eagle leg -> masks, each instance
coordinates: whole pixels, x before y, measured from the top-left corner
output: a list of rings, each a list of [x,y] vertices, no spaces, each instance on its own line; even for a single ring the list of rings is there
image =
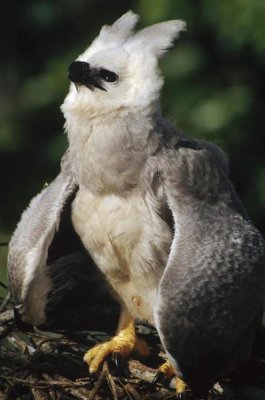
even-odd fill
[[[121,360],[125,358],[133,351],[137,351],[140,355],[144,356],[148,356],[150,352],[149,348],[145,341],[142,340],[137,337],[135,332],[134,319],[129,315],[127,311],[122,311],[118,328],[117,333],[111,340],[104,343],[98,344],[91,349],[87,351],[84,356],[84,360],[89,366],[89,373],[95,373],[103,362],[106,357],[111,354],[117,359],[119,354]]]
[[[167,380],[167,381],[173,378],[176,374],[176,373],[168,359],[167,361],[160,366],[154,378],[152,383],[154,384]],[[191,392],[187,384],[181,379],[177,377],[176,378],[176,398],[180,400],[188,399],[191,393]]]

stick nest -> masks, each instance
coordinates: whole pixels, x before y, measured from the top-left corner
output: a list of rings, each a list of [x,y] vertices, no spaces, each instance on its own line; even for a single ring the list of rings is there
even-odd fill
[[[95,344],[108,339],[111,335],[107,332],[73,331],[66,330],[46,331],[35,329],[29,332],[21,332],[15,324],[9,293],[5,299],[0,299],[0,400],[62,400],[71,400],[75,399],[86,400],[158,400],[175,399],[174,381],[154,384],[152,382],[159,366],[166,359],[157,334],[153,328],[142,325],[137,326],[138,334],[146,340],[150,346],[152,355],[147,359],[138,359],[134,352],[129,359],[121,362],[118,368],[111,359],[106,360],[98,374],[93,376],[89,375],[87,367],[83,361],[83,354]],[[234,384],[227,380],[217,383],[211,393],[211,399],[248,400],[265,400],[265,375],[261,374],[252,385]]]

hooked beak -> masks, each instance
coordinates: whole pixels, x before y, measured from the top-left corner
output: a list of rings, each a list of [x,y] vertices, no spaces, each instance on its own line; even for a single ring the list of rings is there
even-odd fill
[[[74,83],[76,87],[83,85],[89,88],[89,89],[93,91],[95,87],[101,90],[106,91],[106,89],[100,85],[99,81],[100,79],[95,69],[91,69],[89,63],[81,61],[73,61],[75,62],[71,63],[68,69],[68,79]]]

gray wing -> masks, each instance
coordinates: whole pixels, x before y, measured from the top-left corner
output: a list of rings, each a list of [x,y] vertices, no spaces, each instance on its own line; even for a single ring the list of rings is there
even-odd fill
[[[219,149],[209,143],[192,142],[183,146],[179,145],[174,149],[167,149],[165,154],[160,155],[159,163],[165,194],[175,222],[174,238],[166,268],[159,287],[155,311],[156,324],[163,344],[172,363],[197,395],[203,395],[217,379],[235,369],[250,358],[256,333],[260,323],[263,303],[265,276],[265,251],[264,240],[252,224],[243,209],[227,176],[227,163]]]
[[[107,282],[83,246],[80,239],[74,230],[71,220],[71,210],[77,187],[70,166],[70,162],[67,152],[62,161],[62,168],[58,176],[33,199],[23,214],[10,242],[8,260],[8,271],[9,283],[15,307],[15,313],[17,322],[22,329],[30,329],[20,320],[28,325],[51,329],[86,329],[110,331],[116,329],[120,311],[118,303],[114,300]]]
[[[52,283],[46,267],[49,247],[59,226],[62,210],[67,200],[76,189],[76,184],[70,168],[70,163],[68,159],[68,154],[66,153],[62,161],[61,171],[57,177],[35,197],[33,198],[28,207],[24,212],[10,241],[8,259],[8,280],[15,306],[23,321],[37,326],[45,320],[45,308],[47,295],[51,288]]]

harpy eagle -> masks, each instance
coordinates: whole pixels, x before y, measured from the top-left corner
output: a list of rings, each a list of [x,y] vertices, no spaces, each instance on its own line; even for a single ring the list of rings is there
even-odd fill
[[[156,327],[169,360],[160,370],[168,373],[173,370],[177,377],[177,391],[182,392],[188,385],[196,396],[205,396],[217,379],[236,369],[251,358],[254,340],[261,321],[265,281],[265,247],[263,239],[246,214],[229,178],[228,163],[224,153],[216,146],[206,142],[189,139],[161,116],[159,100],[163,80],[159,72],[158,61],[185,26],[185,22],[177,20],[160,23],[134,33],[138,17],[129,11],[110,26],[104,26],[95,40],[69,67],[70,90],[62,106],[69,145],[59,176],[33,200],[29,208],[24,214],[10,244],[9,261],[9,279],[17,311],[24,321],[33,324],[45,321],[46,306],[52,286],[51,274],[52,266],[47,269],[47,256],[64,205],[69,196],[73,196],[71,215],[74,228],[86,252],[104,276],[121,308],[117,333],[111,341],[95,346],[83,356],[92,372],[97,370],[105,357],[111,353],[119,353],[124,357],[134,349],[147,354],[146,345],[135,336],[134,318],[146,320]],[[93,262],[89,260],[87,264],[88,270]]]

